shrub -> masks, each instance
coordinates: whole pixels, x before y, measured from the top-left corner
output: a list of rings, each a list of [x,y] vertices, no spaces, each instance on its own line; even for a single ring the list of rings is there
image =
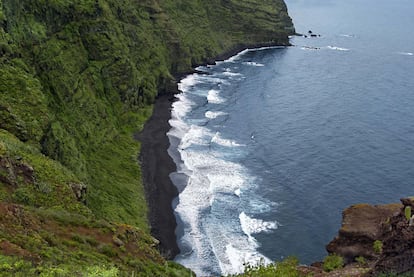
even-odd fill
[[[85,242],[85,241],[84,237],[77,234],[76,234],[72,236],[72,240],[79,243],[84,244]]]
[[[87,268],[87,271],[86,275],[90,277],[110,277],[119,276],[119,272],[118,268],[114,267],[96,266],[92,266]]]
[[[280,262],[272,263],[274,264],[265,265],[263,261],[256,265],[246,265],[245,269],[243,274],[237,275],[235,276],[264,277],[296,277],[300,276],[297,268],[298,262],[297,258],[293,257],[289,257],[284,260]]]
[[[26,187],[21,187],[17,189],[14,192],[12,197],[14,201],[20,204],[27,205],[31,205],[36,202],[35,201],[34,197],[30,190],[30,188]]]
[[[111,258],[117,256],[117,253],[111,245],[107,244],[103,244],[98,247],[100,252],[105,255]]]
[[[344,265],[344,261],[342,257],[338,255],[334,254],[330,254],[329,256],[325,257],[323,264],[323,267],[324,271],[328,272],[332,271],[336,269],[342,268]]]
[[[359,265],[364,266],[368,263],[367,262],[365,258],[361,256],[359,256],[355,258],[355,260]]]
[[[383,250],[383,245],[382,241],[379,240],[375,240],[377,241],[374,241],[373,246],[374,252],[378,254],[381,254]]]
[[[15,273],[22,272],[28,273],[32,266],[30,262],[23,260],[17,257],[5,256],[0,254],[0,276],[25,276],[23,275],[18,275]]]
[[[405,212],[405,216],[407,220],[407,221],[411,219],[412,210],[410,206],[406,206],[404,212]]]

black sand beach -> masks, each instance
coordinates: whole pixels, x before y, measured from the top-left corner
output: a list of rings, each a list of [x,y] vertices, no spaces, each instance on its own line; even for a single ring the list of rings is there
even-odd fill
[[[139,158],[141,165],[144,186],[149,208],[149,218],[151,229],[151,234],[160,241],[159,248],[164,257],[168,259],[172,259],[180,253],[175,232],[177,225],[176,220],[172,206],[173,199],[178,196],[178,190],[169,177],[169,174],[176,171],[176,166],[173,160],[168,153],[168,149],[170,145],[167,133],[171,127],[168,122],[171,117],[171,106],[174,100],[174,94],[179,93],[176,86],[168,88],[170,90],[161,92],[155,102],[152,116],[146,123],[143,130],[139,133],[135,134],[135,138],[141,142],[141,151]],[[205,60],[204,64],[213,64],[217,61],[224,60],[248,48],[270,47],[277,46],[290,46],[289,41],[273,41],[275,42],[252,44],[242,44],[236,45],[232,48],[213,58]],[[175,78],[178,80],[189,74],[197,72],[194,68],[192,71],[176,74]]]
[[[155,103],[152,116],[146,123],[143,130],[134,137],[141,142],[141,152],[139,158],[141,165],[146,196],[149,207],[149,218],[152,235],[160,241],[160,252],[168,259],[173,259],[179,252],[175,234],[176,222],[172,206],[172,201],[178,194],[178,192],[168,175],[176,170],[176,166],[172,159],[168,154],[169,140],[166,134],[169,130],[170,126],[168,122],[171,116],[171,105],[174,100],[174,96],[170,95],[160,95]]]

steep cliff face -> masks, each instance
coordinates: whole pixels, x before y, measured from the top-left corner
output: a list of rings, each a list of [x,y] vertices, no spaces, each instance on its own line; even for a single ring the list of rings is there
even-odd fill
[[[356,276],[412,276],[414,269],[414,218],[411,213],[414,208],[414,198],[401,198],[402,204],[393,204],[373,206],[366,204],[355,205],[348,208],[343,212],[343,217],[342,226],[337,237],[326,246],[329,253],[333,253],[344,257],[346,266],[360,271]]]
[[[84,239],[72,240],[56,226],[56,241],[52,242],[35,222],[43,220],[44,212],[59,226],[60,212],[69,218],[82,217],[82,225],[99,245],[106,243],[116,251],[102,250],[94,256],[78,257],[93,264],[104,264],[116,260],[127,269],[140,267],[122,258],[128,249],[104,239],[90,222],[99,219],[132,225],[148,235],[147,209],[139,167],[136,161],[139,145],[132,137],[132,132],[140,130],[151,113],[152,105],[158,93],[166,93],[175,89],[175,76],[191,71],[192,66],[209,61],[223,53],[228,53],[247,46],[259,45],[288,44],[287,36],[294,31],[283,0],[246,0],[242,1],[224,0],[201,1],[141,0],[0,0],[0,197],[5,209],[16,211],[33,224],[17,225],[33,231],[24,233],[18,238],[7,232],[10,221],[2,221],[0,249],[2,253],[9,255],[10,244],[26,257],[40,257],[32,262],[47,261],[51,266],[63,263],[66,251],[78,251],[81,246],[89,252],[98,251]],[[152,249],[152,243],[144,243],[143,251],[151,254],[141,256],[157,264],[162,260]],[[79,202],[79,186],[85,194]],[[117,227],[107,229],[115,234]],[[63,221],[70,226],[76,223]]]

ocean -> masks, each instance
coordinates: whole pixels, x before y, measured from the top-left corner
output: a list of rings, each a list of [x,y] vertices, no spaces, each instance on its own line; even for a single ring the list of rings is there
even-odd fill
[[[289,11],[298,33],[308,34],[310,30],[316,37],[291,37],[292,47],[277,47],[246,50],[227,60],[213,65],[198,67],[199,73],[190,75],[181,80],[179,87],[182,92],[172,109],[169,152],[177,165],[177,171],[169,175],[181,194],[173,203],[178,224],[176,232],[181,253],[175,260],[192,269],[200,276],[214,276],[240,272],[247,263],[276,261],[293,255],[306,264],[323,259],[326,255],[325,246],[336,235],[341,223],[341,213],[344,208],[357,203],[376,204],[398,202],[400,197],[414,195],[414,37],[411,33],[414,28],[414,2],[410,0],[347,0],[286,0]]]

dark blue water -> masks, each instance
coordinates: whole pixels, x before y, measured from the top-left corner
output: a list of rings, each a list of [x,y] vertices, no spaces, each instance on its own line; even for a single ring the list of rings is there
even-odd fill
[[[326,254],[324,247],[336,234],[340,226],[342,210],[351,204],[363,202],[374,204],[397,202],[400,197],[414,194],[414,38],[411,34],[414,29],[414,2],[407,0],[388,1],[384,0],[347,1],[331,0],[286,0],[289,10],[298,32],[306,33],[309,29],[322,36],[315,38],[292,37],[294,47],[263,49],[245,52],[215,66],[199,68],[207,75],[197,74],[182,80],[180,100],[174,104],[172,126],[169,134],[172,145],[170,151],[179,166],[172,178],[181,191],[176,211],[181,224],[177,231],[182,254],[176,260],[204,275],[236,272],[242,268],[244,262],[253,262],[260,259],[275,260],[294,254],[303,264],[321,260]]]

